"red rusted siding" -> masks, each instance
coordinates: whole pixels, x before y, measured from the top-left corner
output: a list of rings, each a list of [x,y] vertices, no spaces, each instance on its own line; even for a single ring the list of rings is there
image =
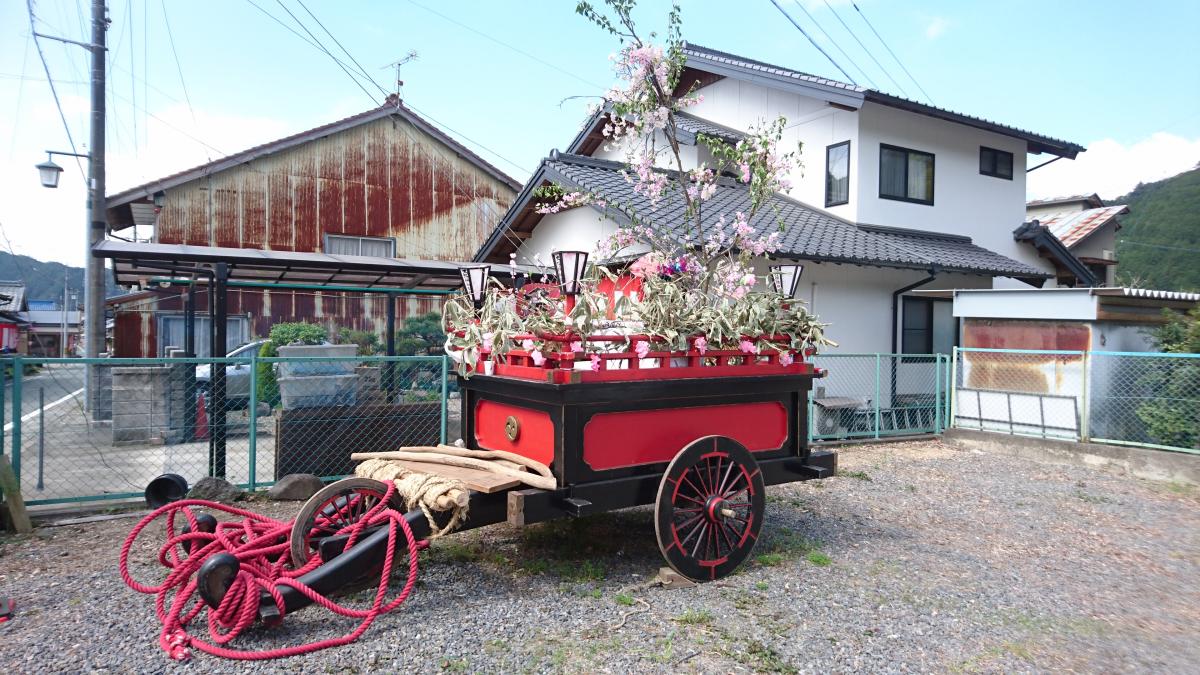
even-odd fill
[[[380,119],[268,155],[168,190],[154,232],[158,242],[312,252],[323,251],[325,234],[350,234],[394,238],[398,257],[468,261],[490,233],[515,196],[513,189],[402,119]],[[318,321],[334,332],[339,327],[375,331],[382,336],[386,322],[386,300],[381,296],[303,291],[230,290],[228,314],[248,316],[252,337],[266,336],[274,323],[288,321]],[[184,306],[178,297],[164,297],[132,308],[117,308],[114,351],[119,356],[157,356],[156,312],[181,312]],[[442,300],[435,296],[414,296],[397,300],[397,320],[438,310]],[[198,312],[207,312],[207,295],[199,293]]]

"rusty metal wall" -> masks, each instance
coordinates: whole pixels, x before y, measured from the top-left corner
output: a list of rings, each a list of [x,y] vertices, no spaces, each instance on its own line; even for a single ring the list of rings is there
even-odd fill
[[[514,190],[399,118],[388,118],[360,125],[166,191],[155,234],[157,242],[311,252],[322,251],[325,233],[395,238],[397,257],[469,261],[514,198]]]
[[[386,330],[387,298],[381,295],[337,292],[232,290],[228,292],[228,316],[246,316],[249,321],[249,336],[251,340],[267,336],[275,323],[302,321],[324,325],[332,338],[340,328],[374,332],[383,340]],[[164,297],[116,308],[115,314],[113,356],[121,358],[159,357],[157,341],[157,317],[163,314],[182,314],[184,307],[182,295],[164,295]],[[408,318],[441,311],[442,298],[438,296],[401,296],[396,299],[396,315],[398,328]],[[197,316],[206,316],[208,303],[207,292],[202,290],[197,293]],[[207,335],[197,335],[197,341],[208,340]]]

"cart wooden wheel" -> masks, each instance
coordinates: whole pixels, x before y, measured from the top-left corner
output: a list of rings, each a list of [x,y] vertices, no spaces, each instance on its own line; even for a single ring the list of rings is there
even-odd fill
[[[762,475],[751,453],[735,440],[720,436],[708,436],[696,440],[679,452],[668,466],[660,484],[655,509],[655,529],[660,550],[671,568],[683,576],[696,581],[716,580],[732,573],[751,553],[761,529],[765,504],[765,488]]]
[[[354,477],[341,480],[324,487],[305,502],[295,520],[290,534],[290,553],[295,568],[300,568],[319,552],[320,541],[357,522],[386,496],[387,486],[379,481],[367,478]],[[402,510],[400,500],[396,497],[390,505],[393,509]]]

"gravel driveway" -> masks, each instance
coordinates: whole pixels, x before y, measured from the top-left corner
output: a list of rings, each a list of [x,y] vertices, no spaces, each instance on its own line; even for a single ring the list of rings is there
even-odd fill
[[[127,590],[116,573],[117,550],[133,519],[41,529],[33,536],[0,538],[0,595],[16,599],[18,616],[0,627],[0,670],[7,672],[192,672],[537,671],[616,672],[1038,671],[1042,670],[1200,672],[1200,494],[1194,488],[1152,483],[1081,468],[1049,466],[923,442],[844,449],[838,478],[769,489],[767,522],[754,562],[722,582],[671,591],[649,585],[661,562],[647,508],[517,530],[504,525],[446,537],[425,554],[419,588],[399,612],[383,617],[356,644],[288,660],[246,664],[200,655],[189,665],[174,664],[158,649],[152,599]],[[343,634],[354,624],[311,607],[288,617],[282,628],[241,638],[237,646],[266,648]],[[293,513],[298,505],[256,504],[277,516]],[[156,568],[145,564],[134,569],[145,578]]]

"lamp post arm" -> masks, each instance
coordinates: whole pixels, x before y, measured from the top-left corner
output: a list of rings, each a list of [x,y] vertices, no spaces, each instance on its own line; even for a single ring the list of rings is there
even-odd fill
[[[105,46],[92,43],[87,43],[36,32],[32,32],[34,36],[79,46],[92,51],[98,49],[107,51],[109,49]]]
[[[90,158],[90,154],[84,153],[85,154],[77,153],[59,151],[47,150],[46,151],[49,156],[57,155],[70,156],[84,158]]]

